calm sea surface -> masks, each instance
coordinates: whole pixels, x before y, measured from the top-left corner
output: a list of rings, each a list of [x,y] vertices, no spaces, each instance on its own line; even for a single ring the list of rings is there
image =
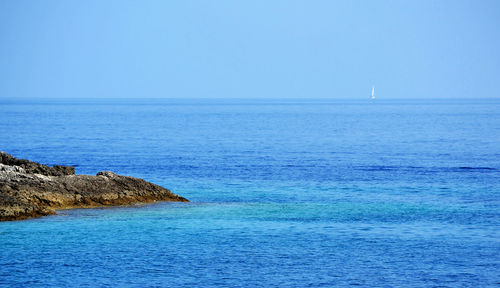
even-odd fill
[[[49,164],[75,165],[78,174],[94,174],[102,170],[143,178],[165,187],[189,199],[192,203],[163,203],[125,207],[58,211],[59,215],[25,221],[0,223],[0,286],[7,287],[307,287],[361,286],[378,287],[500,287],[500,100],[378,100],[374,101],[294,100],[4,100],[0,101],[0,149],[15,156]]]

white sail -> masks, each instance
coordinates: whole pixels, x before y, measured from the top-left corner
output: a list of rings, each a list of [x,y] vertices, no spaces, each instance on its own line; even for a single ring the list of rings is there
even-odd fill
[[[374,87],[373,85],[372,90],[371,99],[375,99],[374,92]]]

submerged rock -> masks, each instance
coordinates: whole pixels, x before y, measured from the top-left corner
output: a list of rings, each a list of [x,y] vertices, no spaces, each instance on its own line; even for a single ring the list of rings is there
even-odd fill
[[[138,178],[118,175],[109,171],[98,172],[96,176],[86,175],[75,175],[74,167],[56,165],[52,167],[27,160],[16,158],[9,154],[0,151],[0,221],[16,220],[55,214],[55,209],[80,208],[101,206],[124,205],[135,203],[145,203],[159,201],[171,201],[188,202],[188,200],[162,187]]]

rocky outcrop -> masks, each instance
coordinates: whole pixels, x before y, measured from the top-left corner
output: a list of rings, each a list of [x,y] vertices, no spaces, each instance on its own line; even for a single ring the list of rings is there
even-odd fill
[[[109,171],[99,172],[96,176],[86,175],[75,175],[74,167],[56,165],[51,167],[24,159],[18,159],[7,153],[0,152],[0,221],[16,220],[55,214],[55,209],[79,208],[118,205],[127,205],[140,202],[145,203],[157,201],[173,201],[188,202],[188,200],[172,193],[168,190],[145,180],[126,176],[121,176]]]
[[[75,175],[75,169],[71,166],[67,166],[55,165],[52,167],[27,160],[23,159],[18,159],[9,154],[0,151],[0,163],[6,166],[17,167],[22,168],[24,173],[31,174],[39,174],[49,176],[54,176]],[[3,168],[7,170],[10,168]],[[0,172],[2,169],[0,166]]]

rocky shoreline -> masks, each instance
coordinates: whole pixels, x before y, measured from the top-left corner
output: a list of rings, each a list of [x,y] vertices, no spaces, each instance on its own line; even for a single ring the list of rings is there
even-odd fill
[[[189,202],[188,200],[162,187],[138,178],[118,175],[109,171],[99,172],[96,176],[86,175],[75,175],[74,167],[56,165],[52,167],[23,159],[18,159],[9,154],[0,151],[0,221],[18,220],[56,214],[55,209],[86,208],[103,206],[128,205],[135,203],[148,203],[158,201],[168,201]]]

